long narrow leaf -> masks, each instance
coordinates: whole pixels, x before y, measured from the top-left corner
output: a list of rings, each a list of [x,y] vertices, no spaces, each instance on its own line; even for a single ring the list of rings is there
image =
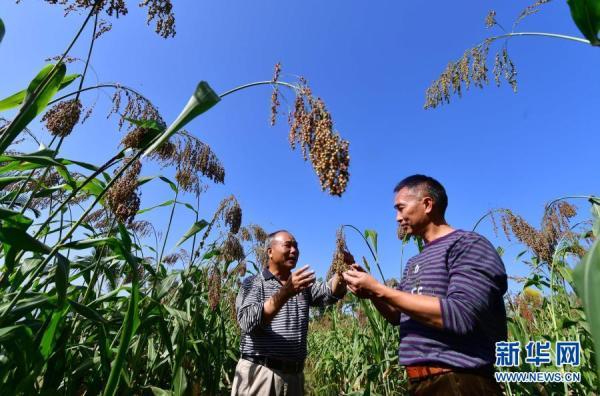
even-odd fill
[[[196,117],[210,109],[220,101],[220,97],[212,89],[207,82],[201,81],[198,85],[195,91],[182,111],[175,121],[171,124],[149,148],[145,150],[143,156],[146,156],[153,152],[175,133]]]
[[[0,154],[5,152],[23,129],[39,114],[44,110],[48,103],[58,90],[66,72],[66,66],[62,63],[56,66],[50,65],[43,68],[29,85],[23,105],[17,115],[4,131],[0,139]]]
[[[595,353],[598,372],[600,376],[600,238],[593,245],[573,271],[573,277],[577,293],[582,301],[590,328],[595,347]]]
[[[177,247],[184,243],[186,241],[191,237],[196,234],[202,230],[209,224],[206,220],[203,219],[199,221],[194,223],[191,227],[182,237],[177,243],[176,246]]]
[[[26,96],[27,90],[23,90],[1,100],[0,101],[0,111],[5,111],[10,109],[15,108],[22,104]],[[63,89],[69,85],[76,79],[81,76],[79,74],[72,74],[64,77],[59,87],[59,91]]]

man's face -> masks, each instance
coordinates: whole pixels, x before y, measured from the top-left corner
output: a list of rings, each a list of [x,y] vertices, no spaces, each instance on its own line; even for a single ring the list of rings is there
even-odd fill
[[[430,221],[429,217],[432,207],[432,200],[429,196],[424,196],[423,192],[419,189],[410,189],[406,187],[400,190],[395,194],[394,201],[394,207],[396,210],[396,219],[405,234],[410,235],[422,236],[425,227]]]
[[[267,251],[269,258],[269,260],[279,268],[290,270],[295,267],[300,254],[296,240],[292,235],[286,232],[280,232],[273,239],[270,247]]]

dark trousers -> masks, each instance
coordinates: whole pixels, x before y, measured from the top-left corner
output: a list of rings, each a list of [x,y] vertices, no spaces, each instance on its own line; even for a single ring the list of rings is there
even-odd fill
[[[409,394],[413,396],[483,396],[502,396],[503,394],[501,387],[496,381],[493,375],[487,375],[465,372],[450,372],[424,378],[420,380],[413,380],[409,381]]]

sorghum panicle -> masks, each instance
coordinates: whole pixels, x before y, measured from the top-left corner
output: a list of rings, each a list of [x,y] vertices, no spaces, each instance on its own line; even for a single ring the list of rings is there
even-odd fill
[[[273,90],[271,98],[271,120],[270,122],[271,126],[274,126],[276,122],[276,117],[278,112],[278,108],[280,104],[279,97],[278,98],[279,93],[279,89],[277,84],[273,84]],[[281,63],[279,62],[275,65],[274,74],[272,81],[273,83],[278,82],[281,71]]]
[[[328,190],[331,195],[341,196],[346,189],[349,177],[349,142],[340,138],[339,134],[333,130],[333,121],[322,100],[314,97],[305,80],[301,79],[300,84],[295,101],[294,110],[289,118],[290,127],[289,138],[290,144],[293,150],[299,144],[305,160],[309,158],[313,167],[319,178],[322,190]]]
[[[123,223],[127,223],[132,221],[140,206],[140,199],[137,192],[138,188],[138,182],[137,180],[141,170],[141,161],[135,161],[130,167],[112,186],[107,192],[105,196],[105,200],[109,208],[118,220]]]
[[[46,122],[46,127],[52,135],[60,137],[65,137],[69,135],[79,120],[81,113],[82,105],[79,99],[74,99],[72,100],[64,101],[57,104],[47,111],[41,120]]]

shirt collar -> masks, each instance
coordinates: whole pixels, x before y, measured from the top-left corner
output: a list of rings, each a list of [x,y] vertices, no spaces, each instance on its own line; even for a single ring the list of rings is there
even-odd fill
[[[273,274],[269,271],[268,267],[264,267],[266,268],[263,268],[262,274],[266,281],[272,278],[275,278],[274,274]]]

